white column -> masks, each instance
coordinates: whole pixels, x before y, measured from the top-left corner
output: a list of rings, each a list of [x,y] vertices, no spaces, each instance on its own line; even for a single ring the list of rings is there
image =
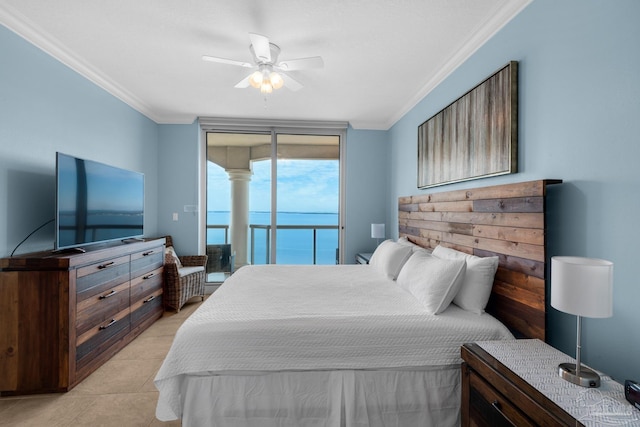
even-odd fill
[[[231,201],[230,224],[231,248],[232,252],[235,252],[235,269],[248,264],[248,248],[249,216],[249,184],[252,172],[244,169],[227,170],[231,184]]]

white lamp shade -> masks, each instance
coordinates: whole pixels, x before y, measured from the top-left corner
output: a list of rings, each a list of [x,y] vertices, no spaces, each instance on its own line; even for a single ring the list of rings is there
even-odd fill
[[[371,238],[384,238],[385,236],[385,224],[381,223],[383,224],[371,224]]]
[[[613,262],[599,259],[576,257],[551,257],[551,306],[561,311],[574,315],[597,318],[611,317],[613,313]]]

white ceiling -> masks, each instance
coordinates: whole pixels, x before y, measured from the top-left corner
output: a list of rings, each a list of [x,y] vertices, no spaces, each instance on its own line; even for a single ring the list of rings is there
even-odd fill
[[[354,128],[387,129],[532,0],[152,0],[0,0],[0,22],[145,115],[158,123],[191,123],[198,117],[348,121]],[[282,49],[279,60],[322,55],[325,68],[290,72],[305,87],[296,93],[283,88],[266,97],[255,88],[237,89],[233,86],[248,74],[249,69],[202,61],[202,54],[252,62],[248,32],[265,35]]]

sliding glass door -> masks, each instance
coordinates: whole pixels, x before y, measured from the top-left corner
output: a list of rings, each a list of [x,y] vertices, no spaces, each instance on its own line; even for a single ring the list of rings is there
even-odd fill
[[[277,233],[275,262],[282,264],[336,264],[338,259],[339,237],[340,165],[339,157],[340,149],[340,137],[335,135],[311,135],[277,134],[277,171],[276,188],[277,206],[276,227]]]
[[[205,243],[209,261],[207,282],[221,282],[236,268],[249,264],[333,264],[339,261],[341,233],[340,220],[341,181],[340,158],[342,134],[299,132],[279,132],[274,127],[265,131],[238,131],[210,130],[205,133],[207,166]]]
[[[252,221],[255,221],[255,214],[270,216],[270,175],[262,173],[262,162],[270,160],[271,153],[271,133],[206,132],[207,179],[206,184],[206,225],[205,232],[206,252],[208,256],[207,269],[207,282],[221,282],[232,273],[234,269],[250,263],[252,255],[250,241],[254,237],[250,231]],[[255,189],[254,168],[258,173],[258,193],[267,192],[263,200],[252,208],[251,203],[252,185]]]

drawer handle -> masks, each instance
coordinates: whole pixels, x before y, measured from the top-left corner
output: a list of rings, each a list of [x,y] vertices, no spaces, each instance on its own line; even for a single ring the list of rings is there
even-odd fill
[[[107,262],[109,263],[102,264],[97,267],[99,269],[104,269],[109,267],[115,264],[114,263],[113,261],[111,262]]]
[[[143,276],[143,280],[147,280],[151,278],[156,274],[153,273],[151,273],[145,276]]]
[[[153,295],[151,296],[145,300],[144,299],[143,303],[147,303],[155,299],[156,297]]]
[[[119,291],[113,290],[111,292],[105,295],[103,295],[99,296],[100,301],[101,300],[109,298],[116,294]]]
[[[494,400],[491,405],[505,420],[513,426],[518,426],[501,410],[500,406],[500,403],[496,400]]]
[[[148,256],[154,253],[154,250],[149,250],[151,251],[144,252],[142,255],[144,256]]]
[[[116,323],[116,321],[115,319],[111,319],[111,321],[106,325],[101,326],[100,325],[99,330],[104,330],[108,328],[114,324]]]

